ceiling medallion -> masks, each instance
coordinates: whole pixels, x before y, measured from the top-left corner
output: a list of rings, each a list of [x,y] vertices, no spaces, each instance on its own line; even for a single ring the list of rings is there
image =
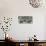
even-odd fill
[[[29,0],[29,4],[34,8],[36,8],[40,7],[41,3],[41,0]]]

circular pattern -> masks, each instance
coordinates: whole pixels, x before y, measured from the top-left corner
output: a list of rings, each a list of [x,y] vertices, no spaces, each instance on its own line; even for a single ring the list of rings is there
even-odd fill
[[[32,7],[37,8],[41,5],[42,1],[43,0],[29,0],[29,3]]]

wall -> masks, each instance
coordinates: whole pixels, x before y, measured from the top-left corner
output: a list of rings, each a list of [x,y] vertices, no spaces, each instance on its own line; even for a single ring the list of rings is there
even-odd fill
[[[9,32],[11,38],[13,35],[14,40],[16,38],[18,40],[26,40],[30,37],[31,37],[35,34],[36,34],[38,39],[40,40],[44,40],[45,38],[44,34],[45,36],[44,32],[45,34],[45,21],[46,9],[44,8],[35,8],[31,7],[28,0],[0,0],[0,16],[7,16],[5,17],[9,16],[7,17],[13,17],[12,27],[11,28]],[[19,16],[33,16],[33,23],[31,24],[19,24],[18,22],[18,18],[17,17]],[[1,38],[2,40],[2,35]],[[12,36],[11,37],[11,35],[12,35]]]

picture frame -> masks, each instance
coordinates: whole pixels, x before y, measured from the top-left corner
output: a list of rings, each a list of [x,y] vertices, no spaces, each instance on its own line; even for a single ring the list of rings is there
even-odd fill
[[[32,24],[33,20],[33,17],[31,16],[18,16],[18,22],[21,24]]]

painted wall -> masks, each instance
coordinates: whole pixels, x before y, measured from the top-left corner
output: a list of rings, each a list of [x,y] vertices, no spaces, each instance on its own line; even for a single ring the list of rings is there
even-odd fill
[[[37,37],[39,40],[43,40],[46,39],[45,36],[46,33],[45,33],[45,15],[46,15],[46,9],[45,8],[33,8],[30,5],[28,0],[0,0],[0,16],[4,17],[3,16],[6,16],[7,17],[8,16],[8,17],[13,17],[13,22],[12,23],[11,29],[10,29],[9,34],[10,34],[10,37],[13,37],[13,39],[16,39],[16,40],[27,40],[29,37],[31,37],[35,34],[37,35]],[[20,24],[18,23],[18,16],[33,16],[33,23],[32,24]],[[0,36],[0,39],[4,38],[2,36]],[[1,35],[1,33],[0,34]],[[1,32],[1,31],[0,32]]]

